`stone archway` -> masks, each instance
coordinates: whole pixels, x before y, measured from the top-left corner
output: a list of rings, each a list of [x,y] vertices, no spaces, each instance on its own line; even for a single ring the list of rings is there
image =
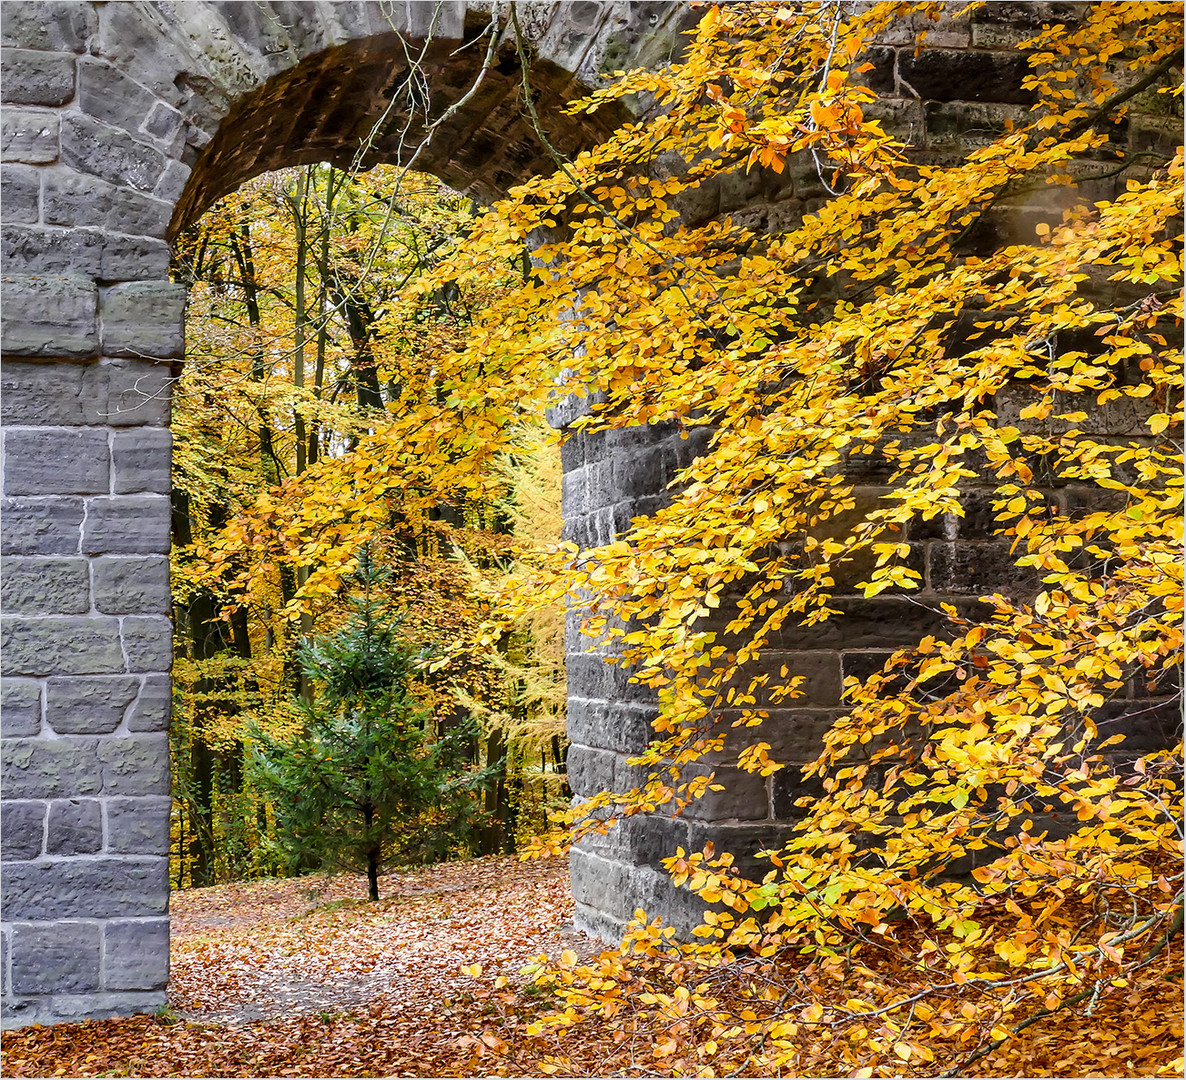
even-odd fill
[[[520,73],[513,40],[505,34],[483,73],[492,4],[356,2],[22,3],[4,4],[3,227],[4,552],[4,846],[3,1005],[5,1026],[151,1010],[164,1003],[168,969],[169,703],[170,384],[183,352],[184,287],[169,281],[169,237],[214,200],[263,170],[324,159],[344,164],[406,163],[417,146],[416,167],[487,198],[551,165],[517,106]],[[538,110],[552,122],[551,139],[567,153],[597,138],[604,122],[561,118],[558,107],[594,83],[600,68],[638,65],[671,53],[694,13],[674,3],[519,4],[534,61],[530,75]],[[591,523],[607,496],[568,509]],[[660,449],[635,444],[628,453],[659,459]]]
[[[445,117],[415,165],[486,198],[551,164],[518,112],[514,50],[501,51],[472,95],[485,52],[473,44],[491,20],[490,0],[398,4],[388,0],[287,0],[88,3],[77,0],[9,0],[0,7],[4,70],[2,131],[3,307],[3,735],[4,923],[0,931],[5,1025],[146,1011],[163,1003],[168,966],[169,718],[169,395],[172,376],[183,355],[184,288],[169,281],[169,237],[220,195],[265,169],[327,159],[339,164],[393,161],[425,139],[425,116]],[[1030,100],[1014,43],[1072,4],[989,5],[934,27],[925,53],[892,34],[868,49],[878,105],[920,154],[940,159],[1023,115]],[[633,818],[614,834],[573,852],[572,884],[582,925],[612,938],[639,906],[685,926],[703,904],[671,885],[659,862],[677,846],[698,849],[707,838],[740,855],[776,844],[789,828],[801,783],[790,769],[768,779],[726,768],[724,794],[703,800],[684,818]],[[556,144],[569,153],[604,129],[560,117],[558,107],[609,69],[646,65],[672,54],[695,11],[671,2],[521,2],[516,8],[532,46],[531,82]],[[938,629],[937,615],[898,596],[839,595],[844,625],[786,628],[770,663],[791,662],[806,678],[804,699],[769,714],[774,753],[788,764],[809,760],[841,707],[842,679],[874,669],[896,646]],[[667,479],[696,455],[697,443],[658,426],[574,436],[564,447],[566,535],[583,546],[603,544],[660,503]],[[650,693],[596,655],[569,656],[570,784],[579,795],[623,784],[629,755],[646,745],[655,708]],[[1009,570],[1006,546],[986,535],[981,506],[908,537],[930,601],[966,605]],[[784,175],[735,174],[696,194],[697,220],[730,214],[756,229],[775,229],[823,204],[825,190],[811,165]],[[1176,138],[1176,121],[1133,109],[1126,131],[1130,151]],[[1163,700],[1127,702],[1154,740]],[[885,478],[874,471],[854,475],[861,499],[877,500]]]

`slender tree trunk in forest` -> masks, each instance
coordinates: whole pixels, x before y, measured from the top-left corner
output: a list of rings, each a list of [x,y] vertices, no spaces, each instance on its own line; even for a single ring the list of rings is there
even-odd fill
[[[323,391],[328,344],[329,324],[328,313],[330,246],[333,222],[333,201],[344,180],[344,175],[332,167],[327,174],[325,199],[320,232],[320,249],[317,261],[319,279],[316,354],[314,375],[313,396],[320,401]],[[311,466],[318,460],[320,453],[320,420],[315,420],[308,433],[307,463]]]
[[[187,818],[185,801],[178,800],[177,823],[177,874],[175,883],[172,887],[180,889],[185,887],[186,864],[185,855],[187,850],[186,837],[186,824]]]
[[[251,377],[256,384],[263,385],[268,375],[267,363],[261,333],[262,320],[259,290],[249,222],[243,221],[230,240],[231,252],[239,271],[241,294],[249,325],[254,332],[251,347]],[[261,398],[258,407],[260,420],[257,429],[261,471],[271,484],[279,484],[288,474],[276,452],[275,433],[265,403]],[[251,659],[246,610],[241,608],[231,617],[237,651],[242,658]],[[283,604],[288,604],[295,592],[295,583],[286,568],[282,566],[280,583]],[[284,666],[285,682],[297,689],[299,685],[299,673],[295,663],[287,660]],[[273,642],[271,626],[266,627],[266,647],[270,649]],[[258,684],[252,681],[248,690],[258,690]]]
[[[308,232],[309,192],[314,166],[310,165],[300,170],[295,192],[288,197],[293,222],[295,239],[293,384],[296,389],[303,390],[305,386],[305,351],[308,334],[309,317],[306,294],[309,240]],[[299,405],[294,414],[296,476],[304,473],[308,466],[308,436],[304,414]],[[300,696],[307,701],[312,701],[312,687],[302,671],[298,676]],[[313,632],[312,614],[302,610],[300,618],[301,635],[307,636]],[[302,566],[296,569],[296,586],[298,591],[309,578],[309,568]]]
[[[502,731],[496,729],[486,739],[486,766],[494,770],[487,781],[483,802],[489,821],[480,834],[480,855],[496,854],[505,849],[506,843],[504,832],[510,813],[510,807],[507,788],[507,748]],[[513,850],[513,831],[511,845]]]
[[[378,876],[381,848],[377,845],[373,845],[366,850],[367,866],[368,896],[370,900],[375,901],[379,900],[378,881]],[[368,802],[363,805],[365,827],[369,833],[373,824],[374,814],[374,807]]]
[[[305,352],[308,316],[305,293],[308,247],[307,223],[309,183],[312,165],[299,170],[296,192],[288,197],[293,220],[295,244],[293,384],[299,390],[305,387]],[[307,436],[304,417],[298,407],[294,414],[295,434],[296,471],[299,476],[307,468]]]
[[[191,741],[189,766],[190,776],[189,798],[191,826],[189,849],[191,886],[200,887],[214,884],[214,819],[213,810],[215,753],[205,739],[201,730],[196,730]]]
[[[377,317],[369,304],[359,298],[349,286],[343,284],[335,275],[333,279],[333,300],[345,316],[354,355],[351,360],[351,368],[354,379],[357,402],[361,412],[366,413],[385,410],[373,347],[372,336]]]
[[[555,770],[564,776],[560,789],[560,795],[565,799],[571,799],[572,793],[567,778],[567,762],[569,746],[567,742],[562,743],[562,737],[557,734],[552,736],[551,743]]]
[[[379,858],[378,848],[370,848],[367,853],[368,898],[373,901],[379,900],[378,880]]]
[[[283,609],[294,599],[297,586],[296,576],[291,566],[282,563],[276,568],[280,595],[280,605]],[[293,649],[288,649],[283,660],[283,683],[293,694],[299,694],[301,687],[301,675],[300,668],[293,654]]]
[[[499,792],[501,803],[499,807],[499,816],[501,824],[501,853],[507,855],[514,854],[516,850],[516,837],[523,782],[522,762],[518,767],[512,768],[509,763],[504,770],[504,779]]]
[[[267,375],[267,363],[260,334],[262,318],[249,223],[245,221],[231,237],[231,251],[239,270],[241,291],[248,321],[254,332],[251,348],[251,377],[256,384],[263,384]],[[260,451],[260,462],[264,473],[272,483],[279,483],[287,473],[276,453],[274,431],[265,405],[261,399],[259,406],[260,422],[257,429]]]
[[[325,284],[336,308],[345,319],[353,353],[350,363],[359,411],[365,413],[384,410],[384,403],[373,346],[373,336],[378,317],[374,308],[362,296],[356,287],[358,283],[343,279],[339,269],[328,264],[328,253],[322,267]],[[357,444],[357,437],[351,439],[351,447]]]
[[[208,733],[219,718],[234,713],[235,677],[232,673],[198,678],[192,687],[195,700],[192,738],[189,753],[189,854],[191,858],[191,885],[200,886],[215,883],[215,779],[221,764],[224,780],[237,792],[242,786],[242,745],[238,742],[222,754],[212,746]],[[202,588],[193,595],[179,621],[187,631],[189,656],[196,662],[209,661],[224,653],[250,660],[250,647],[245,612],[238,612],[228,621],[221,617],[221,605],[212,591]],[[188,494],[174,488],[172,503],[172,522],[174,541],[181,548],[194,543],[192,508]],[[216,529],[226,523],[227,507],[216,504],[209,509],[210,522]]]

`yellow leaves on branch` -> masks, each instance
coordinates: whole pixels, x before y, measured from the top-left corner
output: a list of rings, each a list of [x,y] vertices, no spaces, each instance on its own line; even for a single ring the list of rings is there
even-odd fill
[[[623,94],[651,93],[666,111],[623,130],[573,165],[606,205],[590,206],[561,174],[529,183],[474,232],[474,243],[527,234],[568,205],[572,234],[537,251],[540,280],[490,316],[491,335],[592,403],[585,430],[665,423],[708,444],[672,483],[670,502],[596,550],[560,550],[528,586],[589,612],[588,630],[659,695],[656,744],[636,759],[652,776],[634,792],[602,793],[571,813],[577,835],[670,803],[698,755],[767,776],[777,766],[760,731],[767,702],[793,701],[802,672],[761,670],[784,628],[838,618],[848,596],[910,595],[948,621],[948,631],[893,654],[879,673],[846,683],[846,709],[809,772],[824,785],[761,881],[744,881],[727,862],[680,852],[669,863],[673,878],[710,904],[696,942],[680,948],[642,919],[612,980],[651,992],[655,1023],[669,1022],[675,970],[689,986],[707,970],[809,952],[817,994],[832,970],[864,962],[867,990],[846,1013],[808,1004],[795,1021],[834,1030],[811,1059],[802,1036],[757,1006],[764,986],[793,1001],[786,970],[764,969],[741,1007],[702,995],[702,1046],[744,1036],[767,1041],[748,1065],[858,1075],[999,1051],[1041,1011],[1091,1008],[1164,951],[1181,919],[1180,750],[1124,749],[1123,736],[1169,703],[1182,661],[1181,150],[1164,160],[1124,155],[1106,133],[1142,92],[1180,91],[1181,13],[1164,4],[1091,5],[1077,25],[1048,25],[1030,43],[1032,115],[953,163],[929,164],[869,120],[861,54],[880,31],[943,17],[943,4],[785,5],[710,6],[681,61],[657,73],[634,72],[582,105],[592,109]],[[791,171],[836,193],[783,231],[759,236],[723,217],[693,227],[672,215],[681,198],[732,170]],[[957,608],[920,570],[918,522],[944,537],[968,536],[960,519],[976,514],[984,550],[1016,584]],[[1050,185],[1070,208],[988,249],[974,237]],[[589,971],[560,991],[574,1009],[593,1009],[608,975]],[[1113,198],[1077,197],[1077,183],[1120,175]],[[539,325],[566,325],[547,345],[567,352],[536,351]],[[646,165],[662,154],[661,189]]]

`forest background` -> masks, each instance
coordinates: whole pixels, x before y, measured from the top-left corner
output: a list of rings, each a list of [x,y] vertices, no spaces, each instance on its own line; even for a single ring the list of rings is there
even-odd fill
[[[175,275],[190,286],[187,360],[174,396],[173,580],[176,654],[172,748],[175,799],[172,870],[174,886],[201,885],[313,867],[312,852],[284,852],[286,828],[251,750],[263,735],[283,742],[304,728],[300,705],[317,694],[297,655],[301,643],[342,628],[357,581],[341,579],[361,558],[382,572],[387,618],[401,620],[401,642],[433,652],[432,664],[416,669],[415,698],[428,714],[421,741],[427,748],[451,733],[465,738],[464,766],[478,781],[465,827],[425,807],[402,823],[402,842],[387,841],[386,858],[405,862],[515,850],[517,839],[547,827],[546,813],[565,797],[563,613],[554,605],[490,640],[482,638],[488,613],[480,592],[512,567],[516,548],[556,542],[560,528],[559,448],[540,415],[523,410],[512,439],[493,450],[468,490],[453,493],[407,488],[379,499],[341,461],[360,467],[360,440],[373,436],[391,413],[414,414],[443,395],[433,372],[445,352],[459,348],[477,311],[522,278],[525,253],[483,282],[415,290],[420,277],[451,258],[478,208],[431,177],[381,167],[357,177],[323,164],[260,176],[218,203],[176,244]],[[288,525],[312,486],[327,507],[324,521],[298,530]],[[302,545],[329,534],[345,554],[310,566]],[[272,527],[253,527],[248,512],[272,514]]]

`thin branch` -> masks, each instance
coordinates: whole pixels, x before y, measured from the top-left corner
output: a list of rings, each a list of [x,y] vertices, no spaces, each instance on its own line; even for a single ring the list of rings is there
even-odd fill
[[[1063,138],[1068,139],[1094,126],[1096,122],[1106,116],[1117,107],[1148,88],[1175,66],[1182,67],[1182,58],[1180,54],[1174,53],[1167,57],[1145,77],[1126,90],[1118,93],[1106,101],[1093,113],[1074,124],[1064,133]]]
[[[567,160],[552,144],[545,133],[533,100],[528,72],[529,68],[515,2],[510,5],[511,19],[514,27],[516,48],[520,64],[525,104],[535,133],[551,158],[572,184],[575,190],[586,203],[599,211],[607,218],[629,239],[637,243],[662,259],[664,265],[670,268],[672,264],[671,257],[640,236],[615,213],[588,191],[578,178]],[[697,307],[678,280],[673,280],[673,287],[677,290],[697,319],[716,337],[716,333],[706,319],[701,316]],[[729,309],[721,297],[720,291],[707,275],[700,272],[700,276],[706,281],[727,313]]]

